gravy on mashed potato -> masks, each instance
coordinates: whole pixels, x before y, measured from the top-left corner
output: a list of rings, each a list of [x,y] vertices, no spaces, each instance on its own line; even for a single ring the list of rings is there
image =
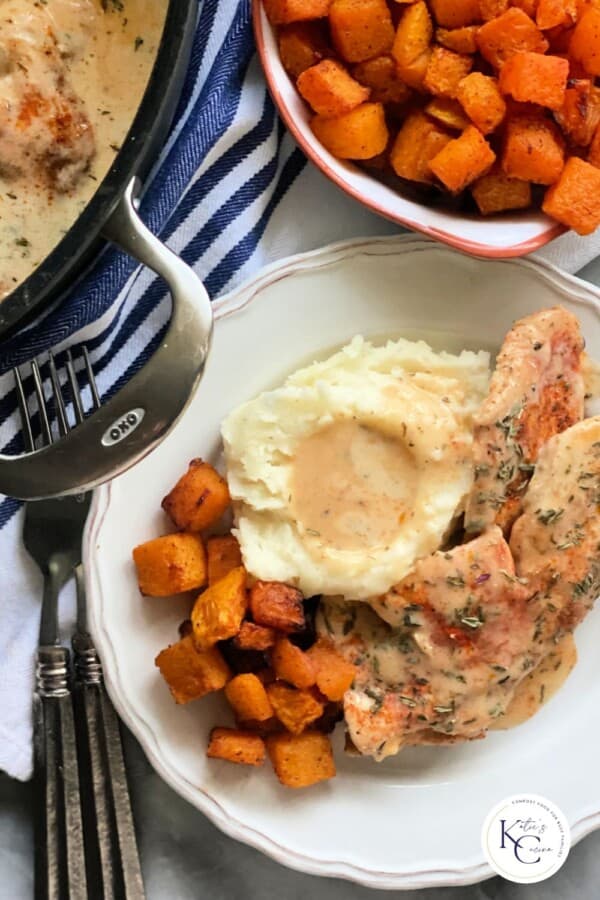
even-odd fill
[[[324,594],[359,599],[379,594],[407,574],[415,560],[436,550],[457,521],[472,483],[472,417],[485,394],[489,380],[489,356],[486,352],[436,353],[425,343],[400,339],[378,347],[359,337],[331,357],[295,372],[280,388],[265,393],[234,410],[222,425],[229,486],[234,505],[236,529],[247,569],[259,578],[295,584],[306,596]]]
[[[394,438],[355,421],[342,419],[300,440],[292,466],[292,508],[299,525],[307,532],[319,536],[323,542],[341,549],[368,549],[374,546],[388,545],[397,538],[402,522],[410,515],[418,473],[417,461],[408,448]]]

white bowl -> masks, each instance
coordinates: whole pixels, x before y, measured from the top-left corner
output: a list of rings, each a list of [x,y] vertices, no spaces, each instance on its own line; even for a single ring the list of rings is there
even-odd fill
[[[256,771],[205,759],[208,730],[215,724],[233,724],[222,697],[213,695],[184,707],[175,706],[153,663],[156,652],[177,639],[177,626],[189,613],[189,599],[140,597],[131,561],[131,547],[170,529],[159,503],[193,456],[219,462],[221,420],[234,406],[281,382],[289,372],[361,333],[379,340],[386,335],[423,334],[440,346],[496,347],[515,318],[560,302],[579,316],[591,355],[600,358],[600,292],[549,267],[524,261],[480,262],[423,239],[408,237],[348,242],[277,264],[217,303],[214,342],[200,387],[177,427],[153,453],[119,479],[96,492],[83,547],[91,627],[104,664],[108,688],[118,712],[138,738],[155,770],[179,793],[228,834],[259,849],[284,864],[310,873],[348,878],[372,887],[399,888],[467,884],[492,875],[481,850],[480,831],[487,813],[501,799],[518,792],[543,794],[563,808],[576,841],[600,824],[600,786],[597,755],[600,734],[600,608],[596,609],[577,632],[579,664],[557,696],[524,726],[464,746],[412,749],[380,764],[343,755],[341,728],[335,736],[338,777],[300,793],[279,786],[269,766]]]
[[[497,259],[523,256],[539,249],[568,230],[538,210],[517,211],[493,217],[484,217],[422,204],[408,198],[380,182],[366,171],[349,162],[337,159],[317,140],[310,127],[311,113],[281,63],[274,29],[269,23],[260,0],[253,0],[253,19],[256,42],[270,92],[286,125],[307,157],[332,181],[347,193],[373,211],[391,220],[472,255]]]

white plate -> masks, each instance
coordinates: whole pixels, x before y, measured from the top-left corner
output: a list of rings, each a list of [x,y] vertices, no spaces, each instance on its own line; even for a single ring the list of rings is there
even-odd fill
[[[600,784],[597,757],[600,735],[600,609],[590,615],[576,635],[581,661],[563,689],[533,720],[518,728],[463,747],[413,749],[381,764],[344,757],[336,735],[339,775],[332,781],[300,793],[281,787],[270,770],[251,770],[205,759],[204,750],[211,725],[230,722],[222,697],[209,697],[185,707],[176,707],[152,662],[157,652],[176,638],[177,625],[189,611],[182,600],[141,598],[135,584],[131,547],[169,529],[159,503],[193,456],[219,460],[219,422],[232,407],[281,381],[289,371],[360,333],[371,336],[440,332],[442,342],[455,349],[458,342],[472,347],[497,345],[516,317],[559,302],[579,315],[591,354],[600,358],[600,295],[578,280],[532,262],[480,262],[424,240],[410,237],[348,242],[278,264],[216,304],[217,319],[213,346],[201,386],[175,431],[153,454],[112,484],[97,491],[84,545],[92,629],[104,664],[109,691],[121,716],[139,739],[158,774],[226,833],[258,848],[285,865],[316,874],[345,877],[373,887],[402,888],[471,883],[491,875],[480,846],[480,829],[488,811],[502,798],[518,792],[543,794],[566,812],[576,841],[600,824]]]

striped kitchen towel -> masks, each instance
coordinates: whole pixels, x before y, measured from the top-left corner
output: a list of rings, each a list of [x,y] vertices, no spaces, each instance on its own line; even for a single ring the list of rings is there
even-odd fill
[[[400,230],[368,212],[325,180],[305,159],[278,119],[268,94],[254,48],[250,19],[250,0],[202,0],[200,7],[191,65],[170,138],[157,164],[141,210],[147,224],[196,270],[213,298],[227,291],[263,265],[278,258],[347,237],[394,233]],[[169,301],[162,282],[117,251],[108,248],[75,294],[37,325],[0,347],[0,373],[50,348],[85,341],[90,350],[101,393],[107,397],[140,368],[159,343],[169,316]],[[40,609],[41,579],[21,545],[22,513],[18,502],[0,497],[0,768],[23,780],[31,774],[31,737],[30,708],[33,673],[32,662]],[[3,452],[16,452],[21,446],[11,374],[0,375],[0,446]],[[568,238],[557,242],[543,256],[576,271],[599,251],[591,244]],[[65,635],[72,627],[73,598],[68,588],[61,600],[61,616]]]

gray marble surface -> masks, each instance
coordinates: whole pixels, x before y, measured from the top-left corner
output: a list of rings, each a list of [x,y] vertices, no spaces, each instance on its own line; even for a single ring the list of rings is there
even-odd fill
[[[199,812],[180,798],[152,771],[134,737],[126,735],[126,756],[148,900],[384,900],[388,897],[400,900],[596,900],[600,895],[600,832],[593,834],[573,848],[563,868],[551,879],[538,885],[516,885],[497,878],[470,887],[384,892],[364,888],[348,882],[305,875],[283,868],[257,851],[236,842],[222,834]],[[33,895],[33,847],[31,813],[31,787],[0,776],[0,900],[24,900]]]
[[[497,878],[469,887],[382,893],[342,881],[308,876],[283,868],[257,851],[237,843],[217,830],[203,815],[180,798],[153,772],[134,738],[127,733],[125,742],[128,769],[148,900],[312,900],[375,900],[386,897],[402,900],[598,900],[600,896],[600,832],[590,835],[573,848],[565,865],[553,878],[538,885],[516,885]],[[33,847],[30,785],[17,783],[0,774],[0,900],[23,900],[33,895]],[[599,258],[579,274],[600,286],[600,262]]]

